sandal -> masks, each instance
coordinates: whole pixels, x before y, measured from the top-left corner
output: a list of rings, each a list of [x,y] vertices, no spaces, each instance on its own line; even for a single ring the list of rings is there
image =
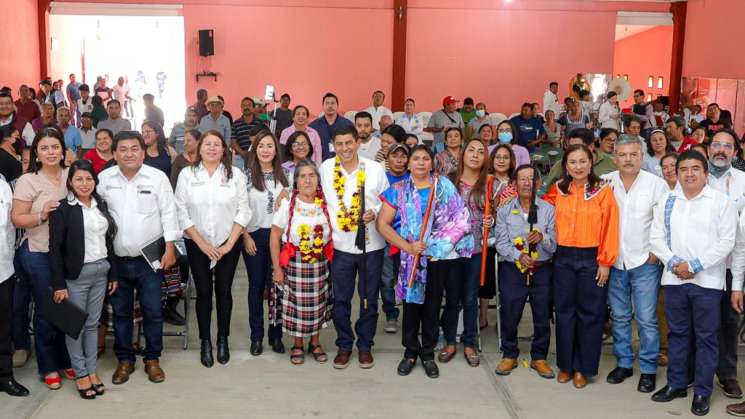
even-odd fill
[[[57,390],[61,388],[61,382],[62,378],[58,375],[57,377],[53,377],[47,376],[41,377],[41,381],[45,383],[49,390]]]
[[[322,364],[328,362],[328,357],[320,344],[316,345],[309,344],[308,349],[308,353],[312,355],[317,362]]]
[[[76,376],[74,371],[72,368],[68,368],[68,369],[63,370],[61,375],[70,380],[76,380]]]
[[[438,355],[438,361],[442,363],[446,363],[450,361],[454,357],[456,353],[456,349],[454,345],[446,345],[446,346],[442,348]],[[447,349],[449,348],[453,348],[452,352]]]
[[[80,389],[77,385],[80,380],[87,378],[89,378],[89,376],[85,376],[78,378],[76,381],[76,388],[79,394],[82,399],[90,400],[95,399],[95,398],[97,394],[92,384],[90,387],[84,389]]]
[[[102,396],[105,392],[105,387],[103,383],[101,382],[97,384],[95,383],[91,380],[92,386],[95,391],[97,396]]]
[[[304,362],[304,352],[303,347],[293,346],[290,351],[290,360],[293,365],[302,365]]]
[[[480,356],[477,351],[473,348],[469,348],[473,351],[470,355],[464,350],[464,356],[469,366],[474,367],[478,367],[480,364]]]

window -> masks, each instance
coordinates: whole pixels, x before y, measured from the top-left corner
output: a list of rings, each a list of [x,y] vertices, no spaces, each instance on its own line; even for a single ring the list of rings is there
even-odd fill
[[[663,89],[664,83],[663,77],[661,76],[659,76],[657,80],[657,88],[659,89]]]
[[[654,76],[650,75],[648,78],[648,88],[653,88],[654,86]]]

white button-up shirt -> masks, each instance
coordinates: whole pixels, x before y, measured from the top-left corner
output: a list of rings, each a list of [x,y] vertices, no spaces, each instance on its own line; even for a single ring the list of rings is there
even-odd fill
[[[561,105],[556,94],[554,94],[551,90],[547,90],[544,94],[543,101],[543,108],[544,112],[548,110],[552,110],[557,118],[561,112]]]
[[[659,201],[669,190],[664,180],[648,172],[641,170],[632,184],[629,190],[625,188],[619,171],[614,171],[602,177],[611,182],[619,212],[619,222],[620,240],[619,253],[614,267],[621,270],[625,269],[629,270],[639,267],[647,261],[650,251],[650,232],[654,215],[654,210]]]
[[[393,114],[391,110],[384,106],[375,107],[371,106],[364,110],[372,115],[372,125],[375,130],[380,130],[379,122],[383,115],[389,115],[393,120]]]
[[[742,291],[745,279],[745,212],[742,212],[739,217],[736,236],[736,242],[730,258],[731,263],[732,283],[732,291]]]
[[[9,279],[14,274],[14,267],[13,263],[15,248],[15,228],[11,221],[11,210],[13,199],[13,193],[9,185],[4,179],[0,179],[0,284]]]
[[[708,184],[714,189],[723,193],[728,196],[738,212],[740,214],[745,206],[745,172],[739,170],[732,167],[730,167],[728,171],[718,178],[714,176],[710,173],[708,176]]]
[[[737,225],[737,213],[727,196],[706,185],[702,192],[690,200],[686,198],[681,188],[677,188],[663,196],[655,210],[650,239],[653,253],[665,264],[661,285],[679,285],[690,283],[706,288],[721,290],[725,289],[726,258],[734,248]],[[681,280],[672,271],[672,266],[680,262],[688,262],[689,270],[696,275],[690,280]]]
[[[211,177],[205,167],[201,164],[195,169],[189,166],[180,172],[175,194],[179,228],[184,231],[191,227],[195,227],[199,234],[211,245],[217,247],[222,245],[229,237],[235,222],[245,228],[251,217],[248,202],[248,193],[246,185],[246,175],[236,167],[232,166],[232,177],[228,179],[223,164],[219,165]],[[185,231],[184,236],[191,239]]]
[[[345,232],[338,227],[337,216],[340,211],[340,207],[337,195],[333,185],[334,181],[334,174],[335,158],[330,158],[323,162],[319,169],[321,178],[321,186],[327,202],[327,206],[332,224],[332,236],[334,243],[334,248],[343,252],[357,254],[363,253],[355,245],[356,231]],[[374,161],[360,157],[360,165],[364,165],[365,177],[365,210],[373,210],[377,215],[382,205],[379,195],[389,187],[389,183],[382,165]],[[348,210],[351,206],[352,195],[357,191],[357,174],[359,167],[350,173],[347,173],[342,164],[341,172],[346,178],[343,201]],[[377,231],[374,221],[367,225],[367,237],[366,252],[375,251],[385,248],[385,240]]]
[[[411,119],[404,113],[397,118],[394,122],[405,130],[407,134],[413,134],[419,137],[423,133],[424,125],[419,114],[417,113],[412,114]]]
[[[169,180],[161,170],[144,165],[130,181],[123,175],[118,166],[114,166],[103,171],[99,174],[98,192],[108,204],[110,212],[118,227],[118,232],[114,241],[115,255],[123,257],[134,257],[141,256],[141,248],[149,242],[162,236],[166,242],[173,242],[182,236],[178,224],[175,201]]]
[[[106,243],[106,234],[108,227],[108,222],[99,209],[95,199],[91,199],[91,207],[84,206],[77,198],[69,202],[73,205],[79,205],[82,210],[84,234],[84,257],[83,262],[88,263],[107,258],[108,254]]]

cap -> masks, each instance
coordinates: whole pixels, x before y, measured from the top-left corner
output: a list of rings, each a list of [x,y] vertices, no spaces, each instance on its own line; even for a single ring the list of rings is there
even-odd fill
[[[443,98],[442,102],[443,106],[450,105],[448,104],[453,104],[459,102],[454,96],[447,96]]]
[[[224,102],[217,96],[211,96],[206,102],[206,104],[209,104],[214,102],[218,102],[222,104]]]
[[[407,146],[405,144],[397,143],[393,143],[395,144],[391,145],[388,151],[387,156],[389,156],[393,153],[398,150],[404,150],[407,155],[409,154],[409,150]]]
[[[81,118],[92,118],[92,114],[89,112],[84,112],[81,114]]]

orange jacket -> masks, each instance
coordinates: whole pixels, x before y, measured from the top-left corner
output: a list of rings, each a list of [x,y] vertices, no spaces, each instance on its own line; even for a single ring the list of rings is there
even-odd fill
[[[587,184],[578,191],[573,182],[570,186],[569,193],[565,195],[558,188],[558,183],[554,184],[543,199],[555,206],[555,219],[557,239],[557,244],[561,246],[583,248],[598,247],[597,261],[599,265],[608,267],[614,264],[619,252],[619,214],[613,191],[609,183],[602,181],[591,191],[586,191]]]

